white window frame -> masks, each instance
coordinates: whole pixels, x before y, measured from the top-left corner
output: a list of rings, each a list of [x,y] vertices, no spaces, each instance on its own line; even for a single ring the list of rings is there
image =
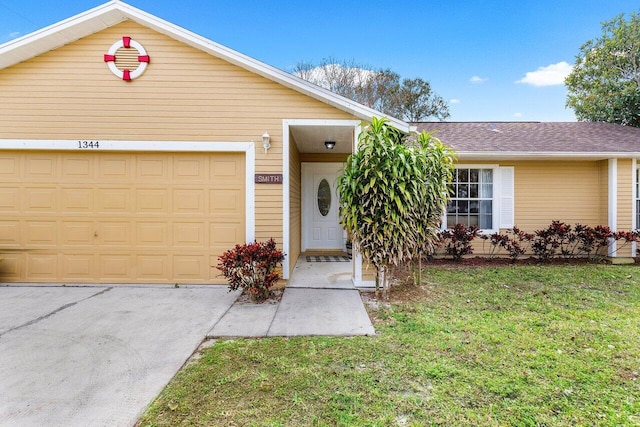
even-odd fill
[[[454,169],[491,169],[492,171],[493,186],[492,207],[492,225],[491,229],[480,229],[480,234],[490,234],[495,233],[499,230],[501,206],[500,207],[502,193],[501,195],[502,184],[499,164],[456,164]],[[441,229],[443,230],[447,229],[447,213],[445,209],[442,219]]]

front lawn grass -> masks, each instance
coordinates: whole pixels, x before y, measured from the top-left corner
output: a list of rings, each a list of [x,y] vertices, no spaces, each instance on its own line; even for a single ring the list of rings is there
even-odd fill
[[[406,286],[393,291],[390,303],[369,309],[379,335],[372,337],[220,340],[202,352],[201,358],[185,367],[165,389],[138,423],[144,426],[216,425],[233,426],[365,426],[479,425],[542,426],[608,425],[640,426],[640,268],[608,265],[491,267],[480,268],[437,267],[424,269],[422,286]]]

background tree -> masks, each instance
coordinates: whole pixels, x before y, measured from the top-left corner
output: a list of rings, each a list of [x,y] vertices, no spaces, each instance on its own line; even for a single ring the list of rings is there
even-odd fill
[[[355,248],[361,252],[365,260],[374,265],[377,272],[376,295],[382,287],[383,296],[388,293],[390,282],[390,269],[413,259],[419,252],[433,248],[442,215],[448,199],[447,183],[451,181],[453,168],[453,152],[430,134],[424,132],[416,136],[411,144],[406,144],[406,136],[388,124],[387,120],[374,118],[371,124],[360,133],[358,152],[351,154],[345,163],[343,173],[338,179],[337,184],[340,197],[340,222],[351,237]]]
[[[640,127],[640,15],[632,13],[629,20],[625,20],[622,14],[611,20],[602,24],[602,37],[586,42],[581,48],[572,72],[566,79],[565,83],[568,89],[567,106],[572,107],[579,121],[602,121]]]
[[[340,61],[331,58],[325,59],[318,65],[308,62],[299,62],[294,69],[293,74],[304,79],[390,116],[413,122],[423,121],[429,118],[444,120],[450,116],[448,105],[444,99],[432,91],[430,83],[420,78],[410,79],[401,79],[400,75],[389,69],[373,69],[354,62]]]

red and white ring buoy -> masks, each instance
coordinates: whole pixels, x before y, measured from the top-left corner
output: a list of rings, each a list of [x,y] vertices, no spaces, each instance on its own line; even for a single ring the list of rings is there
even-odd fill
[[[121,40],[115,42],[104,56],[104,60],[113,74],[125,81],[130,81],[140,76],[146,69],[150,61],[149,56],[143,46],[139,43],[127,36],[123,36]],[[132,48],[138,51],[138,58],[139,66],[134,70],[127,69],[121,70],[116,67],[116,52],[122,48],[128,49]]]

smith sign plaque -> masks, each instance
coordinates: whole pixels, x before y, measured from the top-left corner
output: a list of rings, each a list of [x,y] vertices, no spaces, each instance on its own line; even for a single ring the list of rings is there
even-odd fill
[[[255,176],[255,183],[264,184],[282,184],[283,182],[283,175],[281,174],[260,174],[256,173]]]

